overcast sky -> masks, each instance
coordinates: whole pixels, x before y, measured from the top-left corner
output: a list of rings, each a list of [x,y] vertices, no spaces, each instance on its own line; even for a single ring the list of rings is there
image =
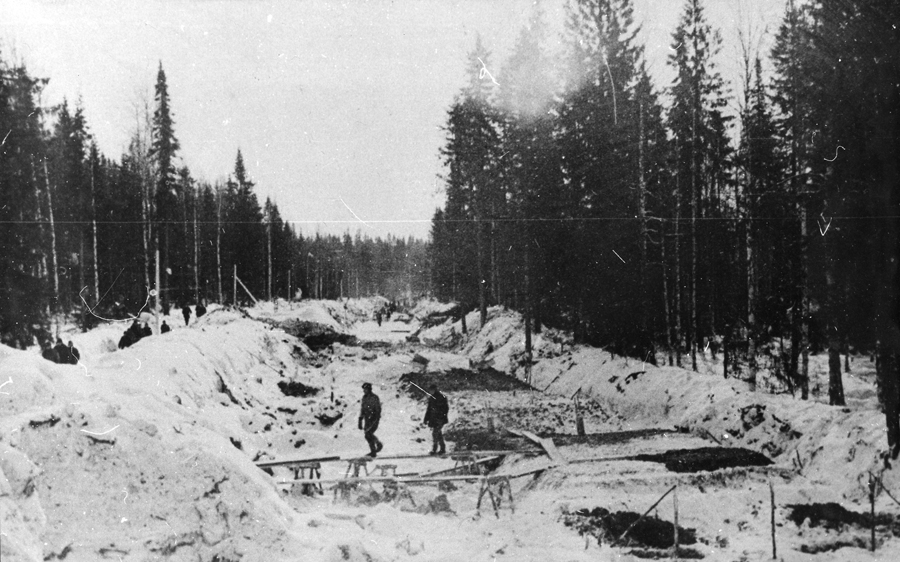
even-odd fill
[[[269,196],[276,200],[284,219],[294,221],[305,235],[318,231],[427,236],[433,210],[443,202],[439,151],[445,136],[441,130],[448,107],[465,82],[465,60],[478,32],[493,55],[490,70],[496,76],[530,13],[532,0],[377,0],[373,1],[295,0],[276,2],[257,0],[0,0],[0,49],[7,60],[13,51],[35,76],[51,78],[43,102],[56,104],[64,97],[83,106],[91,131],[105,154],[118,160],[135,126],[135,107],[152,96],[159,61],[165,69],[182,159],[196,177],[212,181],[223,179],[233,170],[236,151],[241,150],[261,203]],[[741,21],[774,34],[783,12],[784,0],[706,0],[708,18],[723,34],[722,68],[730,79],[737,71],[737,30]],[[673,77],[664,63],[683,2],[676,0],[634,0],[636,18],[643,23],[642,37],[659,88]],[[559,49],[564,0],[542,0],[543,10],[554,34],[549,48]]]

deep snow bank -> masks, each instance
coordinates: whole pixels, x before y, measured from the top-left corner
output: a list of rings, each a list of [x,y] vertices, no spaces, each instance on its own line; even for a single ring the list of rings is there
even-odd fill
[[[487,323],[480,327],[477,310],[467,314],[469,334],[462,337],[460,323],[446,323],[431,329],[425,335],[435,341],[457,341],[457,348],[467,355],[471,364],[489,364],[523,380],[528,378],[533,386],[544,391],[570,397],[580,390],[593,398],[607,411],[620,419],[624,429],[673,426],[708,436],[726,445],[743,446],[762,452],[784,466],[794,466],[813,483],[831,487],[848,499],[858,500],[866,496],[865,478],[867,472],[880,470],[879,455],[886,446],[883,415],[875,409],[851,410],[785,396],[752,391],[741,381],[670,367],[657,367],[637,360],[612,356],[602,349],[572,345],[568,334],[552,330],[533,335],[533,355],[535,362],[529,371],[524,353],[524,330],[521,317],[516,313],[496,307],[490,309]]]
[[[164,557],[229,560],[292,560],[317,553],[331,543],[316,531],[303,529],[268,477],[252,463],[264,451],[289,450],[326,432],[315,416],[333,405],[284,394],[277,383],[292,381],[323,389],[327,383],[318,370],[302,368],[293,358],[310,353],[297,339],[232,311],[220,310],[162,336],[147,337],[128,349],[106,353],[100,343],[123,327],[105,325],[92,333],[72,336],[84,356],[81,365],[56,365],[34,353],[0,347],[0,381],[9,381],[0,391],[0,519],[2,560],[90,559],[144,559]]]

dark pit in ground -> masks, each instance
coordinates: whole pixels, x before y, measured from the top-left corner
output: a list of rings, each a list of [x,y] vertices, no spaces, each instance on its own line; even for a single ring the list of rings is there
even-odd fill
[[[407,389],[411,396],[418,399],[425,397],[425,393],[414,385],[426,390],[432,385],[436,385],[442,392],[450,392],[470,390],[497,391],[536,390],[525,383],[492,368],[486,368],[475,371],[455,368],[445,372],[408,373],[400,377],[401,383],[415,383],[406,385]]]
[[[869,529],[871,525],[871,514],[864,512],[857,512],[851,511],[836,503],[831,502],[827,503],[801,504],[791,504],[786,506],[790,511],[788,518],[799,527],[808,518],[810,527],[823,527],[827,529],[839,529],[844,525],[865,529]],[[896,515],[881,513],[876,513],[875,518],[876,526],[889,528],[894,536],[900,536],[900,521]]]
[[[273,322],[273,324],[287,333],[300,339],[313,351],[319,351],[326,348],[335,343],[339,343],[343,345],[354,346],[358,344],[357,338],[351,335],[338,333],[330,326],[309,321],[296,319],[279,322]]]
[[[320,389],[313,387],[311,387],[297,381],[279,381],[277,384],[282,393],[287,396],[298,397],[296,396],[303,397],[314,395],[320,391]]]
[[[686,472],[713,471],[726,468],[752,466],[767,466],[773,464],[771,460],[758,452],[742,448],[718,447],[703,447],[694,449],[676,449],[657,454],[641,454],[633,456],[633,460],[663,463],[667,469],[673,472]]]
[[[639,513],[627,511],[613,512],[601,507],[597,507],[591,510],[584,509],[563,515],[563,522],[566,526],[574,529],[582,535],[589,535],[595,537],[599,543],[613,543],[640,517]],[[656,549],[669,549],[674,546],[674,525],[670,522],[654,517],[644,517],[629,531],[621,546],[633,545]],[[696,529],[678,526],[679,545],[689,545],[697,543]]]

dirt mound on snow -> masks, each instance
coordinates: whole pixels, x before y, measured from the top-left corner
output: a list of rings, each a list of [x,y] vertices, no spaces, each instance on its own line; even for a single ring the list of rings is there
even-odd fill
[[[657,549],[667,549],[674,546],[674,524],[653,516],[641,518],[639,513],[627,511],[612,512],[604,508],[598,507],[591,510],[584,509],[564,515],[563,521],[566,526],[573,528],[583,535],[593,536],[601,543],[614,543],[627,531],[626,539],[622,542]],[[678,526],[679,545],[697,544],[696,530]]]
[[[750,466],[767,466],[772,464],[771,460],[757,452],[742,448],[702,447],[703,448],[673,450],[657,454],[641,454],[633,456],[633,460],[663,463],[667,469],[673,472],[688,473],[703,471],[713,471],[728,468]]]
[[[535,390],[525,383],[492,368],[487,368],[476,371],[456,368],[452,368],[445,372],[410,373],[401,376],[400,381],[408,383],[407,391],[417,399],[425,396],[421,388],[426,390],[435,385],[443,392],[457,392],[467,390],[498,391]]]

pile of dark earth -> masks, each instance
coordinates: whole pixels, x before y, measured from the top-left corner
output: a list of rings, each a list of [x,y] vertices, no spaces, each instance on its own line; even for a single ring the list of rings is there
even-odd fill
[[[786,506],[790,512],[787,518],[799,527],[807,521],[810,528],[821,527],[827,531],[837,531],[841,536],[801,545],[799,549],[802,553],[813,554],[837,550],[846,547],[868,549],[872,547],[870,535],[872,524],[871,514],[851,511],[836,503],[829,503],[801,504],[791,504]],[[900,536],[900,517],[892,514],[878,513],[874,517],[877,535],[881,536],[875,543],[883,542],[884,531],[889,531],[894,538]]]
[[[433,385],[443,392],[452,392],[468,390],[499,391],[537,391],[534,388],[493,368],[484,368],[476,371],[472,370],[453,368],[446,372],[407,373],[400,377],[400,383],[413,398],[419,399],[425,396],[423,389],[427,390]]]
[[[339,333],[330,326],[314,322],[295,319],[273,323],[277,327],[283,330],[287,333],[301,339],[312,351],[317,352],[330,346],[335,343],[350,346],[355,346],[359,343],[356,337],[348,334]]]
[[[798,526],[802,525],[805,520],[809,519],[809,527],[821,526],[827,529],[840,529],[845,525],[866,529],[870,528],[872,519],[870,513],[860,513],[848,510],[837,503],[830,502],[828,503],[800,504],[792,504],[785,506],[791,511],[787,518]],[[879,513],[875,517],[876,527],[889,528],[894,536],[900,536],[900,517],[892,514]]]
[[[704,471],[713,471],[728,468],[751,466],[767,466],[774,463],[764,455],[755,451],[736,447],[703,447],[692,449],[677,449],[655,454],[640,454],[632,456],[632,460],[662,463],[672,472],[689,473]]]
[[[612,512],[599,506],[591,510],[584,509],[563,515],[563,524],[574,529],[582,536],[588,535],[596,538],[599,544],[606,543],[622,546],[632,546],[643,547],[629,553],[640,558],[653,558],[668,557],[673,554],[671,550],[675,544],[675,524],[653,516],[640,519],[640,514],[628,511]],[[683,545],[692,545],[698,542],[695,529],[678,526],[678,539],[679,547],[677,555],[681,558],[704,558],[698,550],[683,547]],[[627,529],[628,533],[623,540],[619,540]]]

